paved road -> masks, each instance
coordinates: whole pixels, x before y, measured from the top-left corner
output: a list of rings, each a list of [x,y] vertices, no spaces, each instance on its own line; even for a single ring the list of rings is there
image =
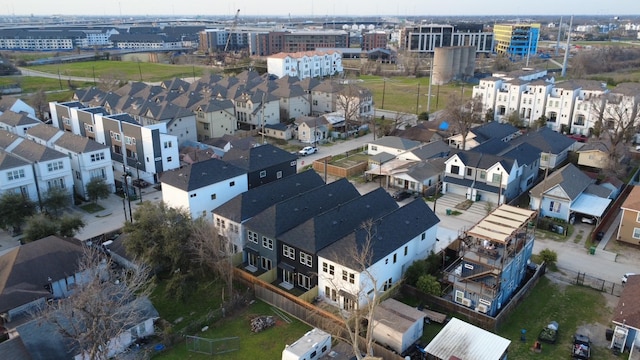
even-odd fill
[[[38,77],[50,78],[63,80],[67,81],[68,80],[82,82],[94,82],[93,78],[82,77],[70,76],[63,74],[54,74],[45,72],[37,71],[22,67],[18,67],[18,68],[23,76]],[[100,81],[100,79],[96,77],[95,81]]]
[[[373,141],[373,133],[367,133],[369,134],[348,140],[343,140],[319,146],[317,153],[311,155],[299,157],[297,166],[299,171],[308,165],[312,165],[313,161],[321,159],[328,156],[331,156],[345,153],[347,151],[361,147],[369,142]],[[301,144],[300,147],[308,146],[308,144]]]

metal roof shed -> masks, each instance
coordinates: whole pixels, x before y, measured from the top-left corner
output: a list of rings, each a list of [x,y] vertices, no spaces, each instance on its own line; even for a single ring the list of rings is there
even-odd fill
[[[511,341],[485,330],[460,320],[456,318],[452,318],[447,324],[425,348],[426,353],[438,359],[444,360],[455,359],[455,358],[467,360],[502,360],[507,358],[507,350]]]

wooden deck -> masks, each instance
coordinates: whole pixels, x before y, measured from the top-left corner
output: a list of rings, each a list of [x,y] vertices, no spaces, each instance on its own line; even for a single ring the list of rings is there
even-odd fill
[[[437,323],[442,324],[444,323],[447,317],[447,315],[434,311],[425,309],[421,310],[426,314],[426,316],[429,320]]]

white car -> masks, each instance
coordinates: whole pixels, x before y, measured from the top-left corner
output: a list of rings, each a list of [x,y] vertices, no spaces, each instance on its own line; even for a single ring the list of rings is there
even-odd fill
[[[626,273],[626,275],[625,273],[621,279],[622,284],[626,284],[626,283],[628,279],[628,277],[636,275],[635,273]]]
[[[302,156],[310,155],[315,153],[319,150],[316,147],[308,146],[298,151],[298,154]]]

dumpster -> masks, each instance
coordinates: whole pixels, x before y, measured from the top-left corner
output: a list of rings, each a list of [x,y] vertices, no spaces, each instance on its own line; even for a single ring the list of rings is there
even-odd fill
[[[591,246],[589,250],[589,254],[594,255],[596,251],[596,247],[595,246]]]
[[[451,215],[452,211],[451,209],[446,209],[446,215]]]

